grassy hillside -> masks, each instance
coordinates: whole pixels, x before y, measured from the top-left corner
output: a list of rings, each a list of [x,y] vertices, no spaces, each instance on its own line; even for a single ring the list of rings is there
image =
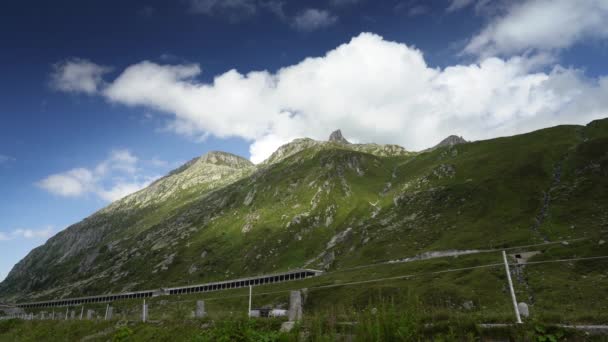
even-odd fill
[[[607,255],[607,244],[598,245],[608,227],[608,120],[600,120],[585,126],[559,126],[517,136],[443,147],[425,153],[385,152],[390,150],[332,143],[313,143],[305,139],[306,146],[286,146],[280,157],[256,167],[240,162],[226,165],[207,160],[174,182],[181,185],[147,189],[118,202],[66,230],[26,257],[0,286],[0,297],[9,300],[67,297],[195,283],[303,267],[318,268],[333,272],[356,266],[415,256],[430,251],[500,248],[584,237],[589,245],[560,252],[565,256]],[[579,287],[586,297],[607,298],[596,286],[605,285],[608,268],[606,262],[573,263],[572,269],[559,264],[538,268],[531,266],[524,270],[518,291],[527,297],[530,290],[535,303],[550,306],[552,301]],[[505,311],[493,291],[505,283],[500,269],[490,274],[471,272],[424,280],[408,285],[425,304],[436,300],[442,308],[468,301],[466,293],[479,290],[481,303],[491,302],[497,314]],[[365,278],[380,272],[395,272],[387,268],[374,268],[372,272],[352,272],[335,281]],[[352,298],[364,303],[376,285],[368,285],[355,291]],[[199,172],[207,175],[193,186],[181,186]],[[403,283],[386,283],[389,293],[404,287]],[[582,302],[604,308],[606,301],[586,299]],[[430,267],[452,267],[439,260],[429,261]],[[547,249],[538,259],[551,257],[554,249]],[[336,288],[325,295],[332,298],[341,293]],[[137,198],[160,198],[164,200],[137,200]],[[484,296],[485,286],[493,292]]]

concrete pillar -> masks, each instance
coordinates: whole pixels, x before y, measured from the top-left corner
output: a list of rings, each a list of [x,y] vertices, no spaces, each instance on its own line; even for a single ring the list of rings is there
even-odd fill
[[[528,316],[529,318],[529,308],[526,302],[521,302],[519,303],[518,304],[518,309],[520,313],[521,317],[527,318]]]
[[[202,300],[200,300],[196,302],[196,306],[195,317],[198,318],[202,318],[206,315],[205,308],[205,302]]]
[[[144,299],[143,303],[142,312],[142,321],[145,322],[147,321],[148,315],[148,306]]]
[[[111,320],[112,318],[113,312],[113,308],[112,306],[108,304],[106,311],[105,320]]]
[[[88,309],[87,312],[87,317],[86,315],[87,320],[91,320],[93,319],[94,311],[95,310]]]
[[[297,290],[298,291],[291,291],[290,294],[290,299],[288,316],[288,320],[291,321],[298,321],[302,319],[302,298],[301,291]]]

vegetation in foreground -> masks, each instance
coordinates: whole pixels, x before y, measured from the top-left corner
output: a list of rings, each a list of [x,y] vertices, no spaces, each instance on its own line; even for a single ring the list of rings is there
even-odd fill
[[[535,321],[530,321],[518,326],[481,327],[472,319],[461,316],[429,324],[425,322],[415,306],[411,306],[406,310],[400,310],[392,303],[383,303],[360,310],[332,310],[308,316],[290,332],[280,332],[281,319],[248,319],[244,316],[215,320],[208,319],[198,320],[162,321],[146,323],[138,323],[123,321],[106,322],[102,321],[32,321],[12,320],[0,321],[0,341],[196,341],[260,341],[264,342],[281,341],[492,341],[496,340],[517,341],[607,341],[608,337],[586,333],[557,326],[548,326]]]

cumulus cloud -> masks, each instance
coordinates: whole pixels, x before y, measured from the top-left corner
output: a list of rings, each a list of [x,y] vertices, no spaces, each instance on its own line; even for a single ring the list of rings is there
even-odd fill
[[[96,93],[103,83],[103,75],[110,71],[111,68],[95,64],[87,60],[75,58],[53,65],[53,71],[51,75],[51,80],[50,84],[52,88],[62,91],[76,93],[83,93],[91,95]]]
[[[338,20],[337,16],[333,15],[327,10],[320,10],[318,9],[310,8],[302,11],[297,15],[293,18],[292,25],[295,29],[302,31],[312,31],[325,28],[334,25]]]
[[[76,168],[63,172],[50,175],[37,183],[38,186],[47,191],[54,194],[65,197],[80,197],[88,194],[92,194],[106,201],[111,202],[142,189],[159,177],[147,176],[143,176],[138,174],[140,170],[137,166],[139,159],[127,150],[115,150],[110,153],[108,158],[100,162],[93,168]],[[151,165],[158,166],[161,161],[156,158]]]
[[[470,40],[463,52],[481,56],[504,55],[511,55],[531,51],[554,51],[569,47],[580,41],[587,39],[608,39],[608,2],[604,0],[583,0],[579,1],[563,0],[529,0],[512,2],[504,14],[497,16],[489,22],[487,26]],[[461,0],[455,0],[448,9],[456,9],[471,3],[471,1]]]
[[[216,76],[211,83],[200,82],[197,78],[201,71],[198,65],[161,65],[145,61],[131,66],[125,70],[101,92],[111,102],[132,106],[144,106],[174,117],[172,128],[181,134],[198,135],[211,134],[218,137],[240,137],[250,142],[251,161],[259,163],[281,145],[297,137],[326,138],[332,130],[340,128],[350,140],[361,142],[396,143],[414,151],[432,146],[449,134],[457,134],[473,140],[520,133],[558,124],[584,124],[594,119],[608,116],[608,77],[589,78],[580,70],[555,66],[549,71],[540,71],[538,67],[550,61],[542,56],[502,58],[486,58],[471,64],[454,65],[441,69],[428,67],[421,51],[402,43],[388,41],[377,35],[364,33],[320,57],[310,58],[272,73],[265,71],[255,71],[244,74],[234,70]]]
[[[47,239],[53,235],[55,231],[54,226],[47,226],[40,229],[26,229],[22,228],[16,229],[10,232],[0,232],[0,241],[7,241],[21,238],[22,239]]]
[[[96,182],[93,174],[90,170],[83,168],[76,168],[63,173],[55,174],[49,176],[38,183],[39,186],[50,192],[61,196],[70,197],[77,197],[92,190]]]

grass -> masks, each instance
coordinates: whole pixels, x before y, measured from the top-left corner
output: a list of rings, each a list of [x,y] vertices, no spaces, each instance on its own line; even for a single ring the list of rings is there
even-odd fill
[[[478,325],[477,317],[468,315],[458,315],[445,320],[429,322],[424,319],[425,309],[414,297],[408,297],[408,306],[401,306],[390,300],[380,299],[362,308],[329,307],[325,310],[305,315],[304,320],[300,322],[289,332],[278,331],[283,320],[277,319],[248,319],[242,316],[219,319],[184,319],[145,323],[121,321],[106,322],[100,321],[27,321],[14,320],[0,321],[0,341],[70,341],[74,340],[101,341],[256,341],[262,342],[285,341],[482,341],[490,340],[535,341],[604,341],[606,336],[592,336],[585,333],[535,321],[528,321],[524,325],[482,328]]]

